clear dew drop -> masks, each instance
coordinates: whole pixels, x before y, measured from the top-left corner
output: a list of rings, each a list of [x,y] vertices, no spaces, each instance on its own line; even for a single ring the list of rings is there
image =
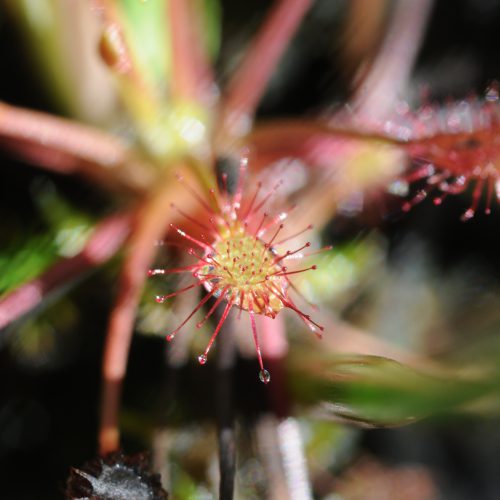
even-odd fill
[[[162,295],[156,295],[155,297],[155,301],[160,304],[164,303],[165,301],[165,297]]]
[[[163,275],[165,274],[165,270],[163,269],[151,269],[149,270],[148,270],[147,274],[149,277],[159,275]]]
[[[389,185],[387,189],[389,193],[394,195],[397,196],[403,197],[408,195],[409,193],[409,183],[405,181],[401,180],[396,180]]]
[[[269,383],[271,378],[270,373],[266,370],[265,369],[259,371],[259,380],[265,384]]]
[[[201,365],[202,365],[206,364],[207,360],[207,356],[203,354],[198,357],[198,360]]]
[[[176,334],[170,333],[172,334],[168,334],[166,337],[166,339],[169,343],[170,342],[174,339],[175,335]]]

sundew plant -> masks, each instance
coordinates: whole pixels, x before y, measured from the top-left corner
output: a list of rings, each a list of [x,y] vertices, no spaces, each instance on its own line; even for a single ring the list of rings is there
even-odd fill
[[[251,2],[197,0],[6,0],[1,7],[2,82],[0,88],[1,207],[0,288],[0,331],[4,387],[0,404],[0,450],[7,498],[159,499],[164,498],[422,499],[498,497],[500,486],[495,474],[473,479],[452,469],[449,460],[430,460],[436,437],[421,429],[457,428],[446,455],[469,430],[498,423],[499,348],[498,233],[500,190],[500,113],[497,57],[477,36],[494,37],[500,11],[492,2],[459,2],[450,21],[442,3],[429,0],[372,1],[282,0]],[[483,430],[476,449],[467,449],[468,460],[486,472],[496,440]],[[408,447],[398,441],[407,431]],[[409,454],[418,441],[420,454]]]

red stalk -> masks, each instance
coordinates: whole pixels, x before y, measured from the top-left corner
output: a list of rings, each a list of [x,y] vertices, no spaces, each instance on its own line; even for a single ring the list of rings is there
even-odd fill
[[[226,97],[223,103],[223,125],[231,135],[239,135],[238,129],[245,118],[252,117],[274,71],[279,60],[289,44],[301,21],[311,4],[311,0],[277,0],[264,23],[254,39],[241,64],[229,82],[226,92]]]

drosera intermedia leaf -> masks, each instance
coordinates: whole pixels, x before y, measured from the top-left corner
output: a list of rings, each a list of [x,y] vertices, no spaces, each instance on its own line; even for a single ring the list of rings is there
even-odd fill
[[[444,369],[437,373],[418,370],[386,358],[360,355],[327,357],[314,355],[314,367],[310,360],[304,364],[304,360],[292,362],[290,366],[298,370],[291,378],[291,388],[299,401],[315,406],[321,406],[323,415],[366,426],[390,426],[403,425],[422,418],[458,412],[495,390],[495,382],[488,377],[468,377],[455,372],[449,373]]]

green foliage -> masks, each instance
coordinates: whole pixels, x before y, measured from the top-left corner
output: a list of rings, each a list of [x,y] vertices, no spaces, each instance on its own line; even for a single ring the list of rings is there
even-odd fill
[[[55,259],[57,255],[55,243],[51,235],[31,235],[24,237],[20,236],[11,242],[7,247],[3,247],[0,251],[0,294],[6,293],[21,283],[33,278],[39,274],[49,266]]]
[[[124,17],[124,22],[126,33],[126,40],[130,45],[141,69],[141,75],[145,76],[152,84],[165,84],[168,80],[171,69],[170,40],[168,23],[166,23],[167,8],[164,0],[139,1],[135,0],[122,0],[121,4]]]
[[[71,257],[81,250],[91,231],[92,227],[91,218],[75,208],[58,194],[51,183],[42,183],[35,189],[34,198],[38,207],[40,216],[49,228],[41,235],[35,228],[17,227],[15,234],[5,235],[10,242],[7,246],[0,248],[0,295],[8,292],[16,287],[40,274],[61,257]]]
[[[202,12],[205,29],[203,31],[205,45],[210,56],[215,59],[219,51],[221,42],[221,8],[219,0],[198,0],[198,2],[203,8],[199,10]]]
[[[171,70],[171,52],[168,16],[168,1],[162,0],[121,0],[126,32],[126,38],[132,49],[141,69],[141,74],[147,78],[151,83],[161,87],[168,83]],[[203,45],[211,57],[216,57],[220,43],[220,7],[217,0],[198,0],[201,23],[199,33],[203,38]]]
[[[384,426],[401,425],[421,418],[460,411],[495,390],[496,382],[488,377],[466,377],[457,371],[419,371],[389,359],[371,356],[352,356],[323,359],[301,364],[300,373],[290,378],[293,391],[300,401],[322,406],[326,414],[353,422],[373,426]]]
[[[321,272],[298,275],[294,280],[298,285],[302,293],[313,303],[323,303],[334,302],[337,306],[349,299],[355,290],[364,285],[375,276],[380,270],[383,259],[383,241],[375,234],[360,241],[338,246],[315,256],[310,259],[311,264],[315,264]]]

